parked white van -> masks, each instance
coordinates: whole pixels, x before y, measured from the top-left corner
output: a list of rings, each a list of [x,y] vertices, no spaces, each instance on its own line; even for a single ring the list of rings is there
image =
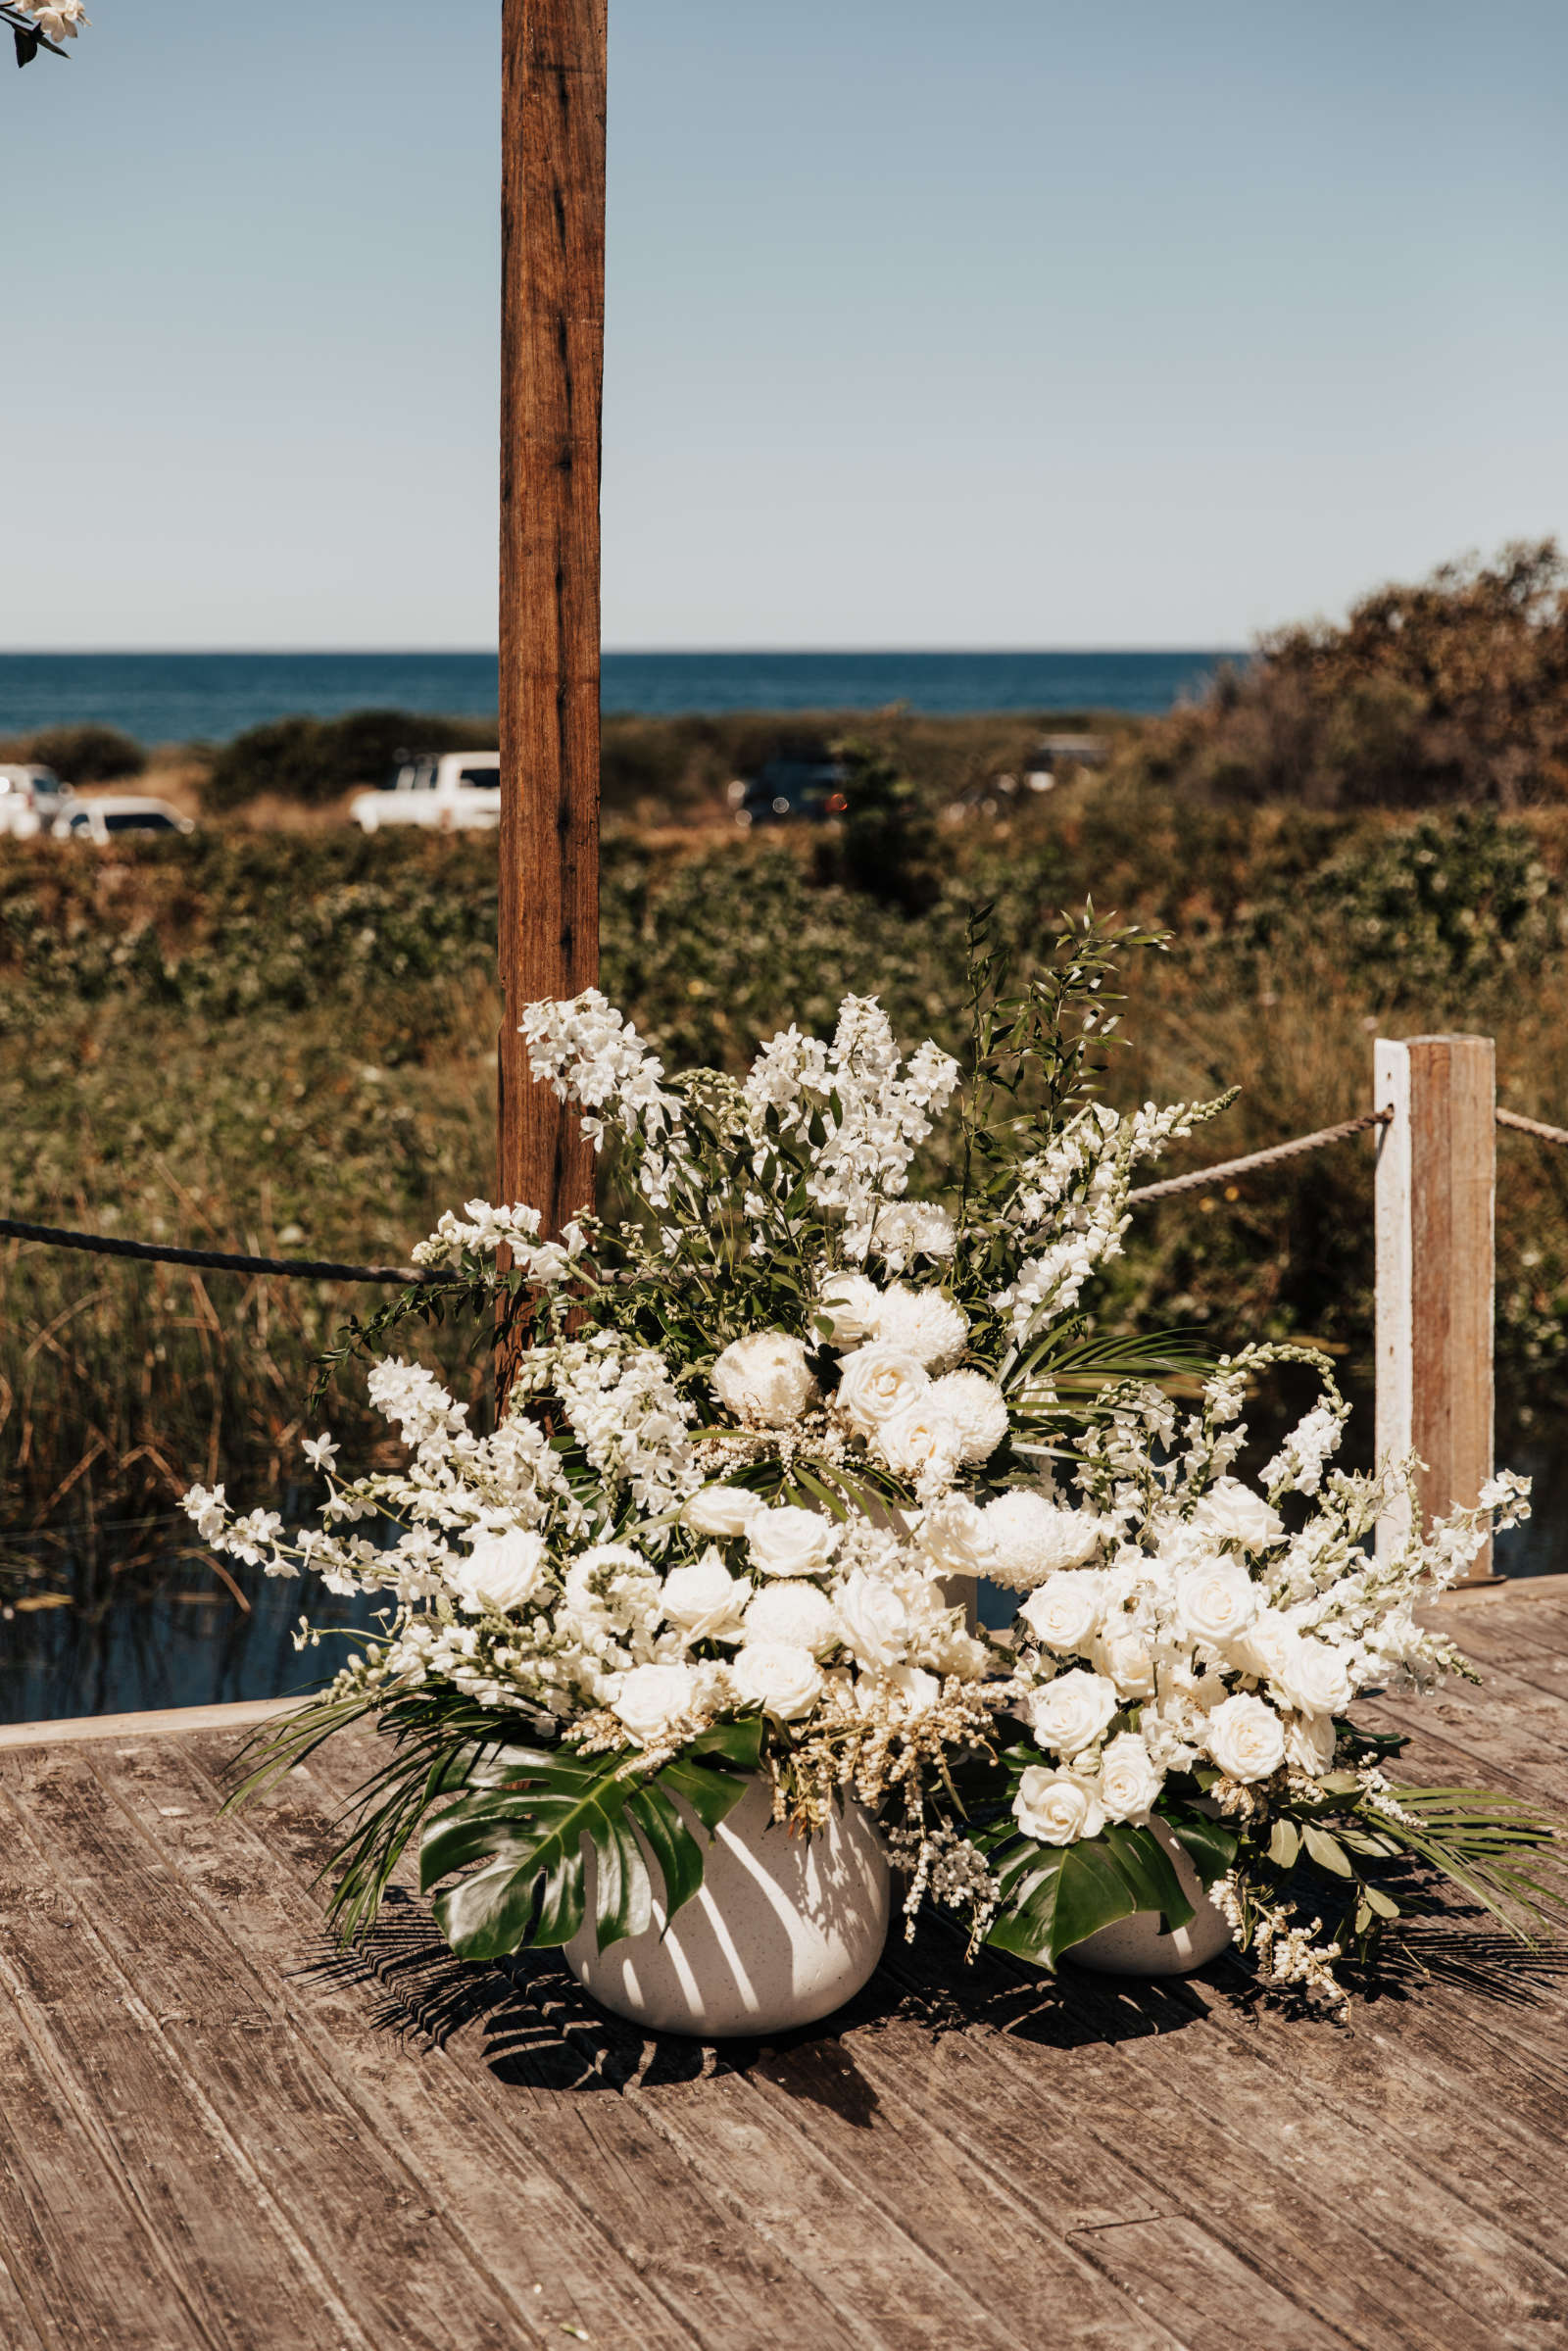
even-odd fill
[[[382,787],[357,793],[350,803],[349,815],[367,834],[390,825],[413,824],[443,830],[497,828],[500,818],[500,752],[427,754],[406,759]]]

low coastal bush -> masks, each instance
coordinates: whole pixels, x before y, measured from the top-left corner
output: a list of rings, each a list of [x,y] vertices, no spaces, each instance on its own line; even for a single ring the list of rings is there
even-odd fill
[[[294,800],[306,806],[326,806],[357,787],[378,785],[406,753],[432,750],[495,750],[499,739],[495,721],[439,717],[393,710],[366,710],[330,720],[291,717],[255,727],[234,738],[217,754],[203,791],[204,806],[216,812],[231,810],[264,796]]]
[[[1266,635],[1246,673],[1222,672],[1203,699],[1130,738],[1119,771],[1181,796],[1335,808],[1472,804],[1510,809],[1568,798],[1568,563],[1550,540],[1507,547],[1491,565],[1473,560],[1444,565],[1424,584],[1388,586],[1359,601],[1343,625],[1300,624]]]
[[[63,782],[74,785],[117,780],[142,774],[148,759],[140,744],[115,727],[89,722],[43,729],[0,743],[0,759],[35,762],[51,768]]]
[[[813,835],[619,835],[606,841],[602,908],[604,983],[670,1065],[747,1066],[758,1042],[792,1016],[821,1034],[845,992],[878,993],[900,1029],[959,1049],[966,920],[975,901],[994,901],[999,931],[1026,954],[1090,894],[1105,912],[1171,928],[1173,947],[1133,975],[1132,1048],[1111,1066],[1118,1103],[1244,1091],[1217,1128],[1170,1161],[1197,1167],[1354,1114],[1368,1106],[1371,1035],[1458,1027],[1496,1035],[1501,1098],[1518,1109],[1568,1124],[1568,822],[1313,813],[1195,806],[1085,785],[1011,820],[945,832],[937,895],[920,915],[815,875]],[[496,844],[484,836],[363,838],[349,833],[201,835],[86,861],[48,843],[0,843],[0,1199],[15,1217],[210,1247],[398,1263],[445,1204],[488,1190],[493,1168]],[[293,1281],[239,1281],[0,1244],[0,1523],[158,1505],[222,1452],[258,1482],[282,1475],[312,1357],[370,1294]],[[1368,1371],[1372,1289],[1371,1147],[1358,1143],[1142,1211],[1101,1304],[1106,1321],[1190,1323],[1224,1345],[1238,1332],[1327,1341],[1354,1388]],[[1568,1154],[1506,1136],[1499,1206],[1498,1372],[1503,1447],[1534,1441],[1568,1409]],[[446,1332],[432,1342],[444,1374],[481,1404],[488,1370]],[[330,1407],[346,1434],[359,1428],[348,1396]]]

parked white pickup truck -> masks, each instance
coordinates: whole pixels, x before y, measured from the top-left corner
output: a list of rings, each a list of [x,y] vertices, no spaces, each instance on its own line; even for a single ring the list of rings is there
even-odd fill
[[[500,817],[500,756],[497,751],[423,755],[404,760],[384,787],[356,793],[350,804],[349,816],[368,833],[395,824],[414,824],[441,830],[496,828]]]

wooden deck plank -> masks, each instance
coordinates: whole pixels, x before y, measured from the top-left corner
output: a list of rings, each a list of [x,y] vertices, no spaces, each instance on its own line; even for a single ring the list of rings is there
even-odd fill
[[[903,2172],[895,2200],[879,2201],[866,2185],[871,2151],[858,2144],[846,2161],[813,2137],[790,2100],[769,2101],[745,2072],[723,2064],[693,2079],[643,2081],[629,2098],[696,2178],[769,2246],[779,2262],[805,2267],[850,2332],[880,2327],[885,2312],[897,2310],[904,2344],[934,2343],[976,2351],[1016,2344],[1010,2326],[999,2329],[986,2306],[994,2287],[994,2265],[975,2285],[975,2238],[969,2229],[957,2234],[917,2170]],[[598,2060],[628,2075],[643,2038],[605,2019],[550,1959],[543,1968],[558,2031],[564,2018],[581,2017]],[[1104,2295],[1074,2257],[1036,2236],[1033,2258],[1072,2317],[1091,2323],[1104,2307]],[[343,1792],[357,1776],[340,1751],[320,1759]],[[1126,2316],[1125,2332],[1104,2339],[1130,2345],[1157,2342]],[[956,2255],[956,2273],[947,2266],[944,2254]]]
[[[220,1912],[249,1958],[287,1978],[294,2019],[352,2097],[375,2114],[466,2233],[470,2251],[520,2297],[543,2285],[542,2309],[551,2326],[577,2325],[596,2342],[625,2334],[644,2344],[757,2343],[758,2306],[771,2301],[782,2324],[834,2351],[845,2342],[821,2294],[779,2264],[665,2153],[662,2142],[612,2093],[564,2094],[578,2064],[569,2051],[548,2085],[506,2084],[491,2070],[507,2058],[503,2034],[475,2053],[460,2033],[444,2047],[426,2047],[375,2025],[375,2012],[392,2004],[365,1983],[328,1968],[318,1905],[307,1888],[332,1845],[333,1791],[317,1775],[294,1775],[263,1807],[218,1820],[220,1775],[236,1741],[154,1742],[127,1755],[98,1753],[92,1766],[119,1798],[152,1823],[195,1891]],[[491,2007],[511,1989],[501,1977]]]
[[[25,1985],[24,2024],[40,2013],[78,2079],[92,2078],[100,2111],[126,2167],[148,2170],[163,2185],[156,2218],[162,2248],[187,2275],[190,2299],[228,2343],[245,2344],[255,2309],[271,2306],[279,2343],[314,2345],[326,2315],[340,2341],[373,2351],[389,2339],[426,2351],[495,2351],[517,2342],[520,2321],[466,2258],[417,2175],[405,2168],[338,2094],[292,2026],[284,1984],[270,1981],[210,1926],[124,1818],[114,1819],[79,1748],[12,1759],[4,1791],[24,1837],[33,1836],[18,1788],[48,1814],[50,1841],[34,1840],[35,1866],[63,1894],[60,1911],[14,1914],[8,1932],[11,1964]],[[121,1899],[100,1898],[111,1883]]]
[[[1568,1982],[1507,2007],[1456,1982],[1359,2007],[1351,2033],[1253,2012],[1224,1977],[1136,1990],[1082,1979],[1064,1994],[991,1958],[966,1972],[944,1941],[892,1955],[860,2000],[825,2027],[762,2050],[648,2040],[600,2013],[550,1955],[475,1970],[450,1960],[411,1900],[394,1903],[368,1965],[328,1964],[311,1879],[332,1844],[334,1808],[370,1751],[343,1740],[242,1817],[219,1815],[221,1773],[240,1742],[230,1727],[170,1738],[116,1734],[23,1748],[0,1758],[0,2344],[35,2351],[479,2351],[578,2337],[643,2351],[1557,2351],[1568,2336],[1568,2253],[1557,2187],[1568,2138]],[[1410,1772],[1505,1784],[1568,1807],[1568,1591],[1466,1597],[1443,1617],[1489,1683],[1377,1710],[1415,1734]]]

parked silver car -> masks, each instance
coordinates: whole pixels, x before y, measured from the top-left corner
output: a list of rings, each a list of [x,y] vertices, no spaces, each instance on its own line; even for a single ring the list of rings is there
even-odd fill
[[[50,830],[74,796],[49,767],[30,762],[0,762],[0,834],[24,839]]]

